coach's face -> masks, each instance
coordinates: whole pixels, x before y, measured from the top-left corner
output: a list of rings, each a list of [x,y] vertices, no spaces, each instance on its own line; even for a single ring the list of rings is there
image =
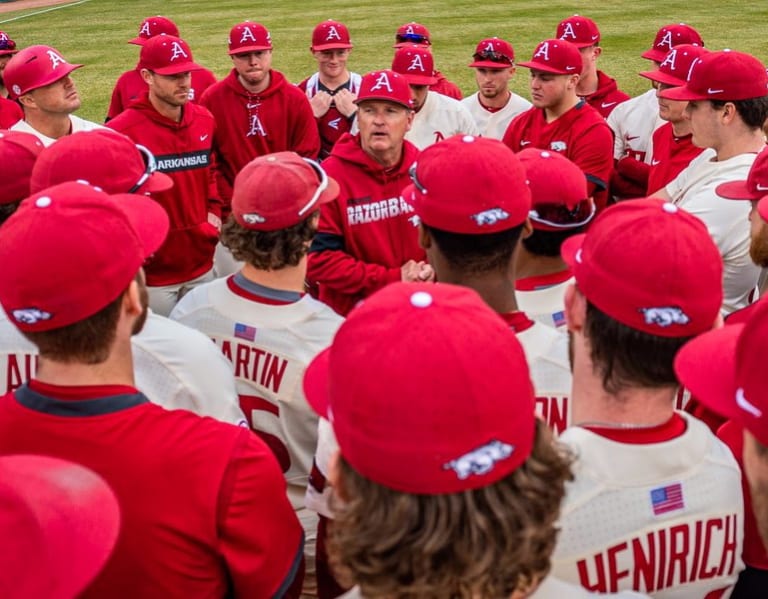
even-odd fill
[[[403,143],[405,135],[410,129],[413,118],[413,111],[397,103],[379,100],[367,100],[359,103],[357,116],[360,133],[360,142],[363,150],[380,162],[386,162],[388,155],[395,153],[399,156]]]
[[[81,101],[74,80],[68,75],[48,85],[33,90],[26,94],[28,101],[22,101],[23,104],[28,105],[30,100],[36,108],[45,113],[58,114],[70,114],[76,111],[81,105]]]

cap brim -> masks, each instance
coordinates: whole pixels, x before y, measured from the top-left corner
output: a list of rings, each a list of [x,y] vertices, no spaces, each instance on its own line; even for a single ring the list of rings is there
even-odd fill
[[[410,47],[422,48],[427,48],[431,46],[431,43],[426,43],[404,42],[399,42],[395,44],[394,43],[393,48]]]
[[[400,73],[401,76],[407,81],[409,85],[432,85],[437,83],[437,78],[433,76],[429,76],[413,75]]]
[[[664,59],[666,57],[666,53],[656,49],[652,49],[645,52],[640,55],[642,58],[650,60],[661,63]]]
[[[353,44],[349,43],[348,44],[340,43],[333,43],[329,44],[323,44],[315,46],[311,46],[312,51],[337,50],[349,49],[353,48]]]
[[[358,105],[366,101],[385,101],[405,107],[410,110],[414,109],[411,102],[406,103],[399,100],[395,99],[390,96],[382,95],[373,95],[371,96],[366,96],[362,98],[358,97],[352,102]]]
[[[166,191],[170,189],[174,186],[174,180],[168,175],[159,171],[155,171],[150,177],[145,185],[141,189],[142,192],[154,193],[158,193]]]
[[[318,415],[331,421],[331,416],[329,413],[330,397],[329,376],[329,359],[331,348],[328,347],[317,355],[310,363],[306,369],[303,380],[303,389],[307,402]]]
[[[678,87],[672,88],[660,91],[659,96],[666,99],[682,101],[698,101],[710,99],[709,95],[693,92],[686,85]]]
[[[578,261],[578,254],[582,247],[584,239],[586,238],[586,234],[582,233],[570,237],[563,242],[561,246],[561,257],[572,270],[574,266]]]
[[[657,70],[653,71],[648,71],[640,72],[639,75],[648,79],[668,85],[676,87],[684,86],[687,82],[683,79],[680,79]]]
[[[240,47],[236,49],[228,51],[229,56],[245,53],[262,51],[267,50],[271,50],[272,46],[261,45],[252,46]]]
[[[159,249],[165,240],[169,229],[169,220],[166,210],[154,200],[144,195],[132,194],[116,194],[111,196],[119,205],[128,218],[141,241],[144,248],[144,258],[146,259]]]
[[[135,37],[127,42],[127,43],[141,46],[144,46],[148,40],[148,38],[139,37]]]
[[[193,62],[186,63],[153,69],[154,72],[161,75],[174,75],[187,72],[202,70],[203,67]]]
[[[518,63],[518,66],[550,73],[562,75],[567,75],[580,74],[580,71],[575,69],[572,71],[567,71],[559,69],[554,68],[546,63],[542,63],[530,61],[531,62],[522,62]]]
[[[31,91],[47,86],[66,77],[75,70],[83,67],[83,64],[75,64],[69,63],[60,70],[55,71],[49,74],[49,76],[34,84],[34,86],[27,89],[21,95],[28,93]],[[14,94],[10,94],[14,97],[19,97]]]
[[[10,55],[18,53],[21,50],[0,50],[0,56]]]
[[[749,190],[747,186],[747,181],[732,181],[720,184],[716,188],[716,193],[726,199],[739,200],[758,200],[762,195],[757,195]]]
[[[508,64],[499,62],[489,61],[485,61],[482,60],[478,61],[474,61],[467,66],[474,68],[482,68],[498,70],[502,70],[506,69],[511,68],[516,65],[512,63]]]

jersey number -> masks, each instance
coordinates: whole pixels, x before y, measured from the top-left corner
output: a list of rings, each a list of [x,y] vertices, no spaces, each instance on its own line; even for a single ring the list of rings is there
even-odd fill
[[[239,395],[240,406],[247,418],[251,428],[269,447],[277,459],[283,472],[287,472],[291,465],[289,450],[280,437],[260,429],[267,421],[274,421],[274,428],[279,429],[279,406],[276,405],[261,397],[252,395]]]

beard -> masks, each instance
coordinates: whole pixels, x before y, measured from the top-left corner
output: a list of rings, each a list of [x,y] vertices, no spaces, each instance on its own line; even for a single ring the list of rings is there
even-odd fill
[[[764,234],[762,229],[759,234],[751,238],[749,251],[752,261],[757,265],[763,268],[768,267],[768,235]]]

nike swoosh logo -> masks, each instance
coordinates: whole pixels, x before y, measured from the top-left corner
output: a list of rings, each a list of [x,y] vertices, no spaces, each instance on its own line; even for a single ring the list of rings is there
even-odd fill
[[[199,139],[201,140],[199,141],[204,141],[208,138],[208,134],[204,135],[201,135]]]
[[[628,142],[639,138],[639,136],[632,136],[628,134],[625,134],[625,141],[627,141]]]
[[[574,66],[566,66],[565,69],[571,71],[569,70],[574,70],[577,68]]]
[[[736,402],[739,407],[744,411],[749,413],[756,418],[760,418],[762,415],[762,411],[746,399],[743,389],[739,388],[736,393]]]
[[[602,108],[607,108],[616,104],[618,103],[616,102],[605,102],[601,103],[601,105]]]
[[[651,163],[652,166],[658,165],[660,161],[658,160],[652,160]]]
[[[247,103],[246,106],[247,109],[252,109],[258,107],[259,105],[258,103],[256,104]]]
[[[520,141],[520,146],[525,146],[531,144],[529,143],[533,143],[530,141],[529,141],[524,140]]]
[[[716,89],[708,88],[707,93],[710,94],[717,94],[722,93],[725,91],[722,89]]]
[[[756,187],[757,191],[768,191],[768,186],[764,186],[760,184],[756,184]]]
[[[599,36],[598,35],[595,35],[591,36],[592,40],[597,40]]]

